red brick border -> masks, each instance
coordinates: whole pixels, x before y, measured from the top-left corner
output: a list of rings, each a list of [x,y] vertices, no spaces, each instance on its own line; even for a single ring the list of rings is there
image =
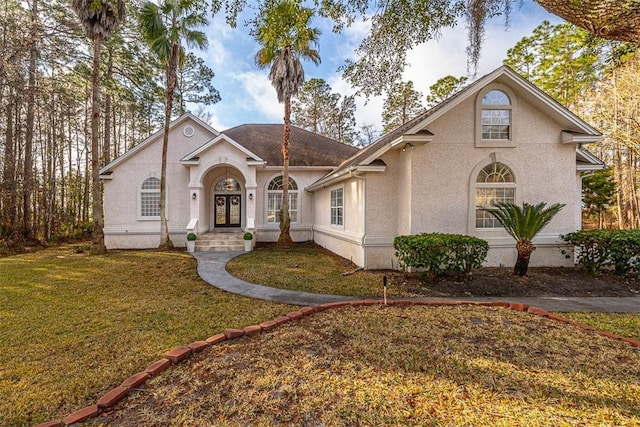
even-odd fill
[[[54,420],[39,424],[34,427],[63,427],[84,421],[97,416],[105,409],[114,406],[126,397],[131,389],[140,386],[151,377],[158,375],[172,366],[191,357],[195,353],[201,351],[210,346],[232,339],[255,335],[284,324],[317,313],[334,308],[380,305],[385,305],[382,299],[365,299],[327,303],[311,307],[304,307],[298,310],[257,325],[251,325],[241,329],[228,329],[223,332],[212,336],[203,341],[196,341],[186,346],[179,346],[169,351],[164,358],[152,363],[142,372],[133,375],[127,379],[119,386],[111,390],[98,399],[96,404],[78,410],[68,415],[62,420]],[[552,314],[544,309],[520,303],[498,302],[476,302],[448,300],[438,301],[389,300],[386,305],[392,306],[424,306],[431,307],[454,306],[472,306],[501,307],[547,318],[551,320],[567,324],[579,329],[628,344],[634,347],[640,347],[640,341],[597,330],[591,326]]]
[[[118,386],[107,393],[98,399],[97,403],[98,407],[102,410],[114,406],[128,395],[129,391],[129,388],[120,386]]]

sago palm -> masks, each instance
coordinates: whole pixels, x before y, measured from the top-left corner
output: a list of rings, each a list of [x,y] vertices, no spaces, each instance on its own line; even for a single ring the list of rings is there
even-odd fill
[[[182,43],[203,48],[207,46],[206,34],[193,28],[204,26],[208,23],[205,14],[197,0],[163,0],[159,5],[151,2],[145,3],[141,10],[139,20],[142,35],[165,68],[166,85],[165,116],[163,139],[160,187],[160,220],[161,224],[160,237],[160,247],[165,248],[173,246],[169,236],[166,214],[166,180],[167,158],[169,128],[176,84],[178,63],[183,52]]]
[[[291,118],[291,99],[298,91],[304,81],[304,71],[300,58],[310,60],[316,64],[320,63],[319,52],[312,46],[317,46],[320,33],[318,29],[308,27],[314,13],[313,9],[302,7],[297,0],[283,0],[262,11],[257,21],[254,37],[262,46],[255,58],[256,64],[261,68],[265,68],[270,65],[269,79],[276,90],[278,101],[284,104],[284,122],[283,141],[281,150],[283,158],[283,184],[282,204],[280,212],[280,235],[278,241],[279,246],[289,246],[292,241],[290,234],[290,223],[288,190],[289,182],[289,153]]]
[[[92,90],[91,141],[92,195],[92,205],[93,225],[91,250],[95,253],[105,253],[106,249],[104,242],[103,199],[99,176],[99,147],[100,87],[99,83],[101,50],[103,41],[107,40],[119,23],[126,19],[126,6],[124,0],[107,1],[103,0],[72,0],[72,6],[80,21],[85,33],[93,42]]]
[[[534,238],[551,220],[565,205],[557,203],[547,207],[545,202],[534,205],[523,203],[522,207],[513,203],[497,202],[494,209],[487,209],[501,224],[509,234],[516,240],[517,260],[514,269],[514,275],[523,276],[527,274],[530,257],[533,251],[536,249],[532,242]]]

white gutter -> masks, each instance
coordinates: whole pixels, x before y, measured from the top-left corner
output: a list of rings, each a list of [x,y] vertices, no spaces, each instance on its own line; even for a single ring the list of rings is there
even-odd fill
[[[341,171],[327,176],[318,181],[307,188],[308,191],[314,191],[324,187],[330,183],[336,183],[354,177],[364,179],[362,176],[355,175],[359,172],[383,172],[386,170],[386,166],[370,165],[365,165],[361,166],[352,166]]]

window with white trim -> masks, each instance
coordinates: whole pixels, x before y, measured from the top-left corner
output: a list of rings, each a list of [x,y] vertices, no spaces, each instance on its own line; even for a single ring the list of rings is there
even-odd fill
[[[512,104],[510,98],[503,90],[493,89],[483,95],[481,103],[482,108],[481,113],[481,140],[502,141],[506,141],[511,140],[511,126]]]
[[[331,191],[331,225],[338,226],[343,226],[344,205],[343,188],[339,188]]]
[[[275,224],[279,223],[279,213],[282,208],[283,176],[281,175],[273,179],[269,184],[267,190],[267,223],[271,224]],[[293,224],[298,222],[298,187],[296,181],[289,177],[288,193],[289,203],[289,210],[290,220]]]
[[[146,178],[142,184],[140,192],[140,217],[147,219],[158,219],[160,216],[160,180],[154,177]]]
[[[516,185],[514,175],[511,169],[503,163],[495,162],[486,166],[481,170],[476,179],[475,190],[475,227],[478,229],[493,229],[502,227],[498,220],[489,212],[483,209],[491,209],[498,202],[515,202],[515,191]]]

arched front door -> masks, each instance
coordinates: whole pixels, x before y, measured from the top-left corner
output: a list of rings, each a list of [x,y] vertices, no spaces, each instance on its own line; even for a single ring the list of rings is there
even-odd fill
[[[237,227],[241,226],[242,201],[241,187],[238,181],[230,177],[226,177],[218,181],[214,187],[213,205],[214,215],[214,228]]]

